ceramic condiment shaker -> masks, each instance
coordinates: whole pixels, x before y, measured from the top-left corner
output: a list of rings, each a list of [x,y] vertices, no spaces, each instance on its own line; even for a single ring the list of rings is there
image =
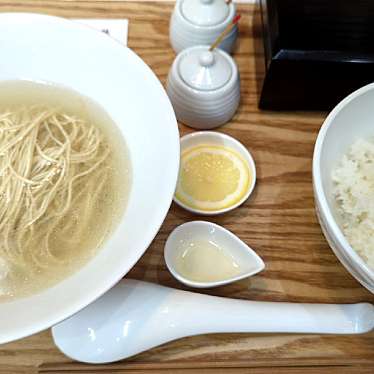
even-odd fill
[[[174,11],[171,18],[170,25],[170,40],[173,48],[177,54],[184,49],[192,46],[201,45],[211,45],[233,20],[236,13],[235,5],[233,3],[227,4],[225,0],[177,0]],[[233,50],[238,33],[237,24],[226,37],[225,37],[219,47],[229,53]]]
[[[167,91],[174,108],[178,120],[183,123],[191,127],[198,129],[209,129],[217,127],[229,121],[235,113],[238,107],[240,99],[240,89],[239,74],[237,66],[232,57],[222,50],[216,49],[210,52],[208,46],[197,46],[183,50],[176,58],[169,73],[167,83]]]

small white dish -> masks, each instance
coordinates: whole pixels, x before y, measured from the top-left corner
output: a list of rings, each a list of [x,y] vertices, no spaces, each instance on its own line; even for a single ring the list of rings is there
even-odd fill
[[[182,202],[174,195],[173,201],[183,208],[193,213],[208,216],[222,214],[230,211],[236,208],[245,202],[253,192],[256,182],[256,168],[254,160],[251,154],[245,146],[237,140],[230,136],[225,134],[213,131],[201,131],[188,134],[184,136],[180,139],[181,151],[181,155],[186,149],[200,145],[220,145],[231,149],[238,153],[247,163],[252,177],[251,182],[245,195],[235,204],[223,209],[212,211],[207,211],[194,208],[187,205]]]
[[[167,267],[173,276],[182,283],[188,286],[198,288],[210,288],[225,285],[251,276],[258,273],[264,269],[265,265],[261,258],[256,254],[257,253],[235,235],[228,230],[214,223],[202,221],[191,221],[183,224],[174,229],[167,239],[164,250],[164,256]],[[221,247],[240,267],[240,273],[234,277],[223,279],[219,281],[200,282],[188,279],[179,272],[176,265],[177,260],[182,254],[183,248],[180,243],[185,242],[189,242],[196,239],[203,239],[214,243]]]

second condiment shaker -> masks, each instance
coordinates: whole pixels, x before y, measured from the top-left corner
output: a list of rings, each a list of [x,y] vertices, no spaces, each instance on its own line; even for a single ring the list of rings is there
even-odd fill
[[[236,14],[236,9],[234,3],[227,4],[225,0],[177,0],[170,22],[170,43],[177,54],[184,49],[192,46],[201,45],[211,45],[233,20]],[[224,38],[219,47],[229,53],[233,51],[238,34],[238,28],[236,24],[229,34]]]

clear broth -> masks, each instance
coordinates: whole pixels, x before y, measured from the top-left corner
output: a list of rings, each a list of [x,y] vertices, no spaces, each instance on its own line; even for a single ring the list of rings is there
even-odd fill
[[[110,117],[98,104],[70,89],[61,86],[19,80],[0,83],[0,113],[7,109],[16,109],[21,106],[27,106],[40,105],[44,107],[58,108],[60,111],[84,120],[98,127],[102,132],[110,150],[110,155],[101,167],[109,169],[107,180],[104,187],[91,208],[92,212],[87,230],[83,230],[82,234],[76,242],[68,244],[59,240],[59,230],[63,230],[67,220],[74,220],[74,225],[79,226],[80,211],[73,209],[67,218],[62,220],[51,235],[50,248],[62,262],[57,264],[53,260],[45,267],[36,269],[31,266],[19,268],[15,264],[10,264],[0,255],[0,301],[5,301],[38,293],[56,284],[76,272],[95,256],[118,224],[126,206],[131,184],[131,164],[126,144],[120,131]]]

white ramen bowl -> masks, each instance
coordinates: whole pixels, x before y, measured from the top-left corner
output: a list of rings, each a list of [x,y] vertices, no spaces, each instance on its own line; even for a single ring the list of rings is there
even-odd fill
[[[313,161],[313,182],[316,210],[324,234],[335,254],[350,273],[363,285],[374,294],[374,272],[349,244],[338,224],[338,215],[332,191],[333,186],[332,179],[332,172],[353,143],[360,138],[374,138],[374,112],[373,108],[374,98],[374,84],[370,84],[351,94],[336,106],[334,110],[329,114],[320,130],[315,147]]]
[[[171,203],[176,184],[179,165],[179,136],[175,116],[167,96],[156,76],[136,54],[104,34],[79,24],[60,18],[42,15],[21,13],[2,13],[0,17],[0,80],[21,79],[51,82],[69,87],[91,98],[103,107],[118,126],[124,137],[128,147],[132,165],[132,184],[126,210],[119,224],[100,252],[85,266],[79,271],[55,286],[36,295],[0,304],[0,343],[12,341],[48,328],[82,309],[109,289],[126,274],[146,250],[162,224]]]

